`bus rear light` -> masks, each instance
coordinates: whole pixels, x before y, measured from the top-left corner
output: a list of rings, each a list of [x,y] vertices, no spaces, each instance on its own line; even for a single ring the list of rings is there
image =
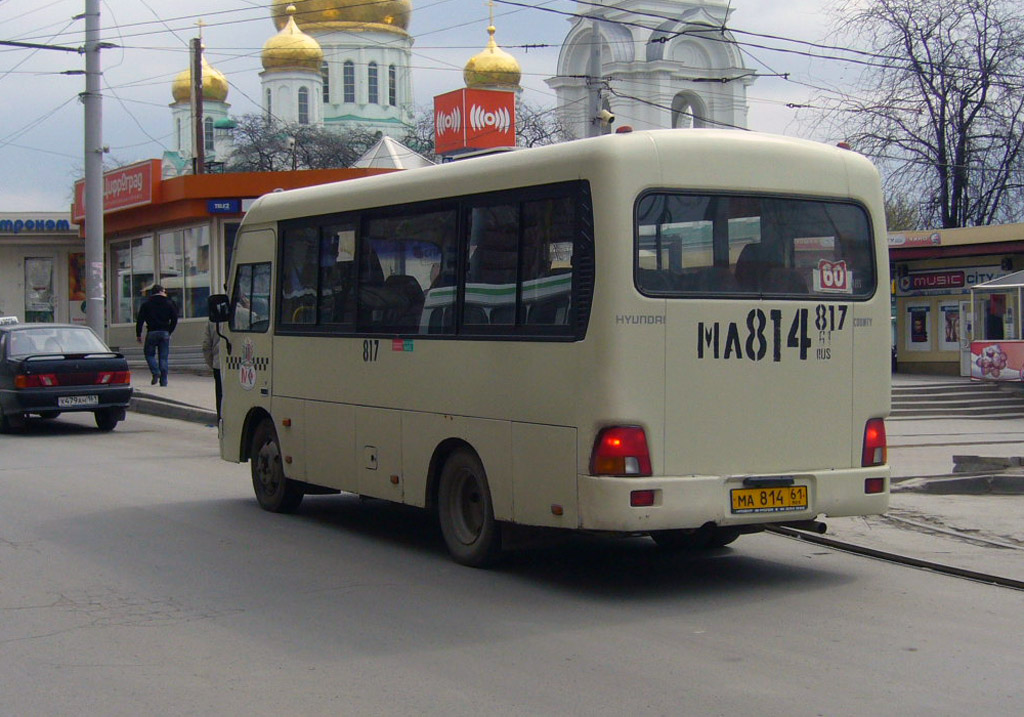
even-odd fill
[[[638,426],[616,426],[604,428],[599,432],[593,448],[590,467],[592,475],[623,476],[650,476],[652,472],[650,457],[644,429]]]
[[[630,492],[630,503],[631,507],[652,507],[655,503],[655,490],[638,490]]]
[[[884,465],[887,460],[887,444],[884,420],[880,418],[868,419],[865,427],[862,454],[862,467],[868,467]]]
[[[885,479],[881,477],[874,478],[865,479],[864,490],[865,494],[879,494],[884,492],[885,484]]]

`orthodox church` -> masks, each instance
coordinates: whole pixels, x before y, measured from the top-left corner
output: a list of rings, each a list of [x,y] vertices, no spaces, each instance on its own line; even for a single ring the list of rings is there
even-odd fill
[[[755,73],[745,66],[734,37],[723,29],[732,11],[732,0],[590,0],[576,3],[576,16],[561,48],[555,76],[545,81],[556,94],[556,103],[565,125],[577,138],[595,134],[588,76],[596,74],[600,107],[615,116],[617,125],[628,124],[637,130],[684,127],[746,128],[747,122],[746,88],[753,83]]]
[[[576,15],[561,48],[555,76],[548,80],[564,123],[577,138],[593,134],[592,91],[596,86],[601,106],[635,129],[746,125],[746,91],[755,74],[745,66],[731,34],[722,30],[731,10],[730,0],[595,0],[577,3]],[[414,122],[411,66],[413,39],[408,30],[412,9],[411,0],[272,0],[269,12],[278,32],[267,40],[262,49],[261,108],[264,114],[286,124],[306,124],[340,128],[359,126],[380,132],[383,138],[400,139]],[[231,130],[236,126],[229,114],[227,79],[203,57],[202,63],[204,144],[207,162],[224,162],[232,152]],[[463,72],[466,87],[520,92],[521,69],[514,57],[497,46],[492,6],[487,47],[468,61]],[[190,68],[178,74],[172,85],[174,149],[164,154],[164,175],[169,176],[190,172],[193,147]],[[595,86],[585,78],[595,71],[600,78]]]

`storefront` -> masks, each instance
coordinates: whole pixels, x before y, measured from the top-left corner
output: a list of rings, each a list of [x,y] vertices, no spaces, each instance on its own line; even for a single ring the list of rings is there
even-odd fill
[[[0,316],[16,316],[19,321],[66,322],[85,322],[84,304],[85,296],[82,280],[84,268],[84,244],[68,212],[1,212],[0,217]]]
[[[996,340],[1020,335],[1020,297],[1015,289],[988,291],[983,301],[971,301],[971,287],[998,279],[1024,267],[1024,224],[1005,225],[889,234],[889,251],[894,291],[895,345],[899,370],[903,372],[971,376],[971,340]]]
[[[287,172],[204,174],[161,179],[160,160],[149,160],[104,174],[104,214],[105,300],[108,343],[113,347],[135,346],[134,320],[150,286],[159,282],[178,306],[181,319],[175,335],[175,346],[199,346],[205,329],[208,295],[224,290],[235,237],[245,210],[260,195],[277,190],[297,188],[382,173],[388,170],[362,169],[311,170]],[[76,185],[73,218],[84,228],[83,183]]]

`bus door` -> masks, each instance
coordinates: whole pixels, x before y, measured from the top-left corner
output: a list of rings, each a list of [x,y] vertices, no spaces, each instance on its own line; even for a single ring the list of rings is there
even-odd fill
[[[230,352],[222,342],[222,383],[224,395],[222,406],[223,436],[241,436],[246,419],[257,406],[270,413],[272,390],[272,339],[270,331],[272,260],[274,255],[275,235],[271,230],[243,231],[238,237],[234,259],[234,273],[231,291],[231,316],[226,333],[231,345]],[[241,446],[222,441],[222,457],[227,460],[238,460]]]

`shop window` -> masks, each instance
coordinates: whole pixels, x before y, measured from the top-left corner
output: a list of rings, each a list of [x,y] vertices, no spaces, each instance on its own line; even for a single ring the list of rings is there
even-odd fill
[[[134,323],[137,312],[145,296],[145,291],[152,285],[154,276],[153,238],[147,236],[126,241],[113,243],[111,247],[111,254],[114,277],[111,283],[111,323]]]

